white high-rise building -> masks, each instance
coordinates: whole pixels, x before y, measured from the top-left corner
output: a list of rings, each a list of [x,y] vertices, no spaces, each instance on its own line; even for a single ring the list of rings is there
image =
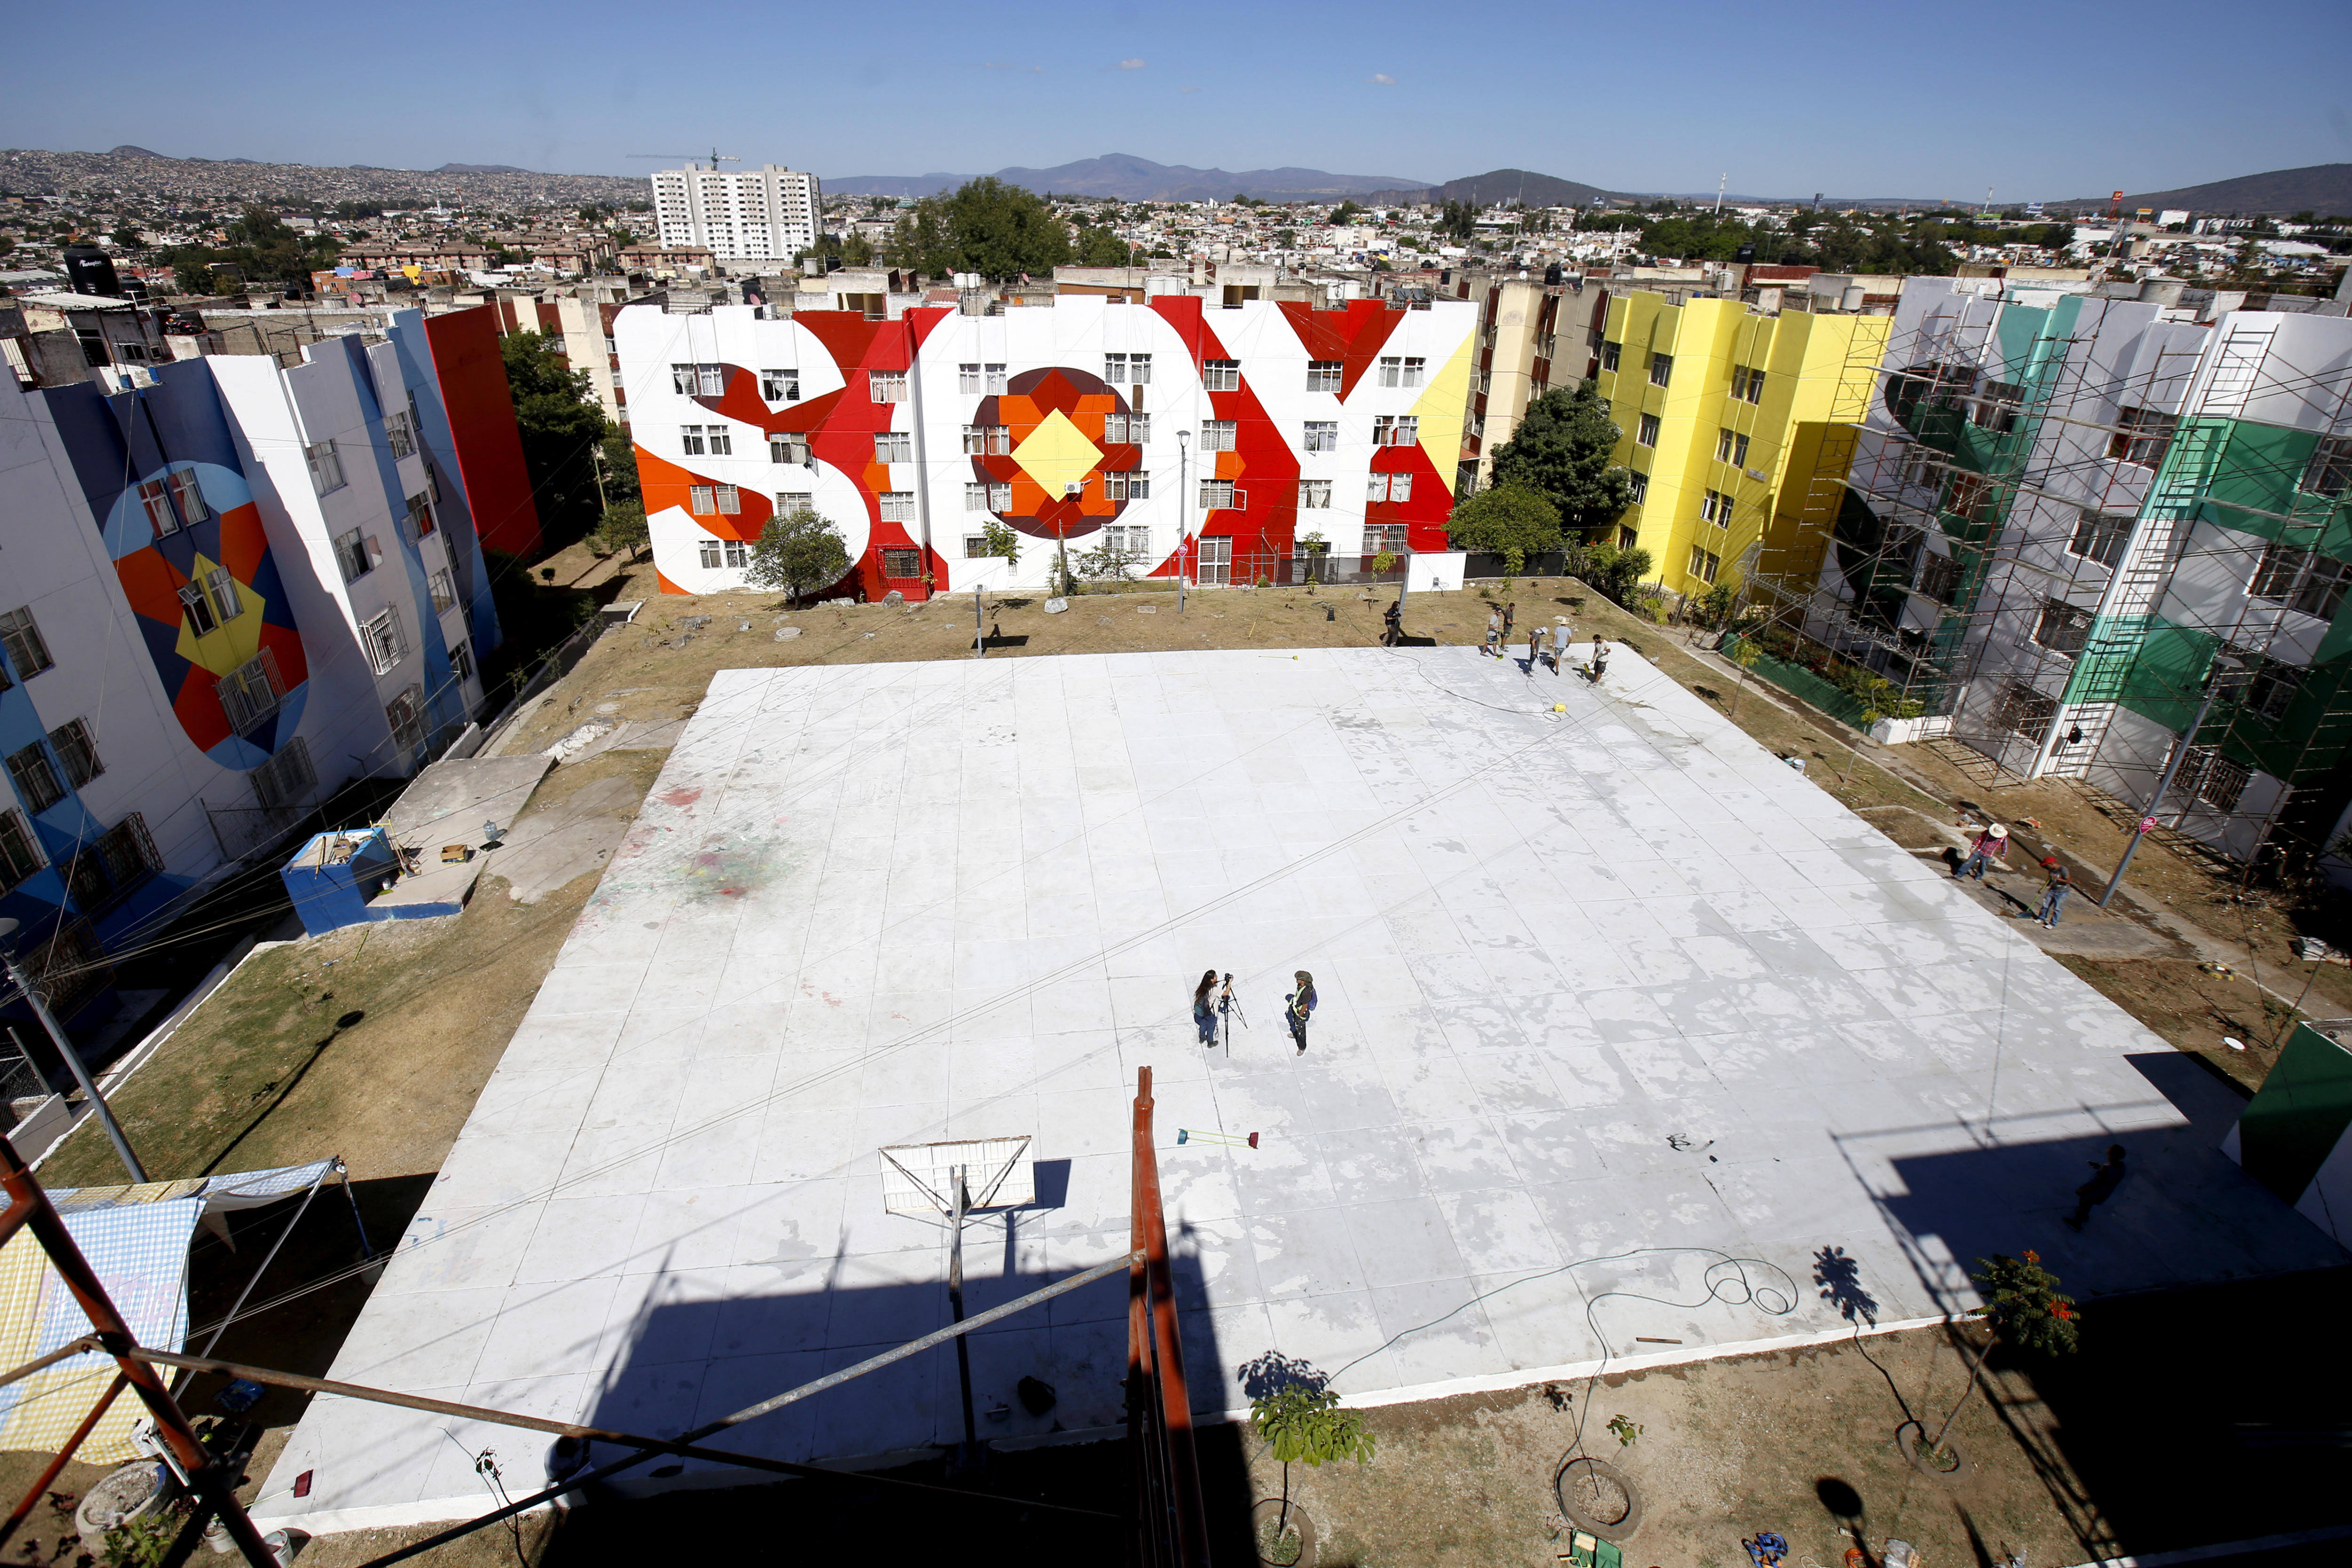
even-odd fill
[[[661,171],[651,175],[653,205],[661,245],[706,247],[717,260],[789,260],[816,243],[822,220],[820,183],[815,175],[772,164],[736,173],[721,172],[716,164],[689,163],[685,169]]]

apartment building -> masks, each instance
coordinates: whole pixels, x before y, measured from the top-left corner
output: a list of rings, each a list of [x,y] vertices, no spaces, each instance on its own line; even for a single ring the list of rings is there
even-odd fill
[[[478,664],[500,636],[475,525],[476,489],[452,430],[506,397],[492,335],[486,363],[468,335],[405,311],[373,343],[352,335],[311,345],[290,368],[263,354],[204,357],[159,367],[149,385],[112,392],[88,382],[37,389],[0,384],[0,912],[21,922],[16,948],[36,973],[57,973],[51,1001],[66,1016],[91,1004],[109,984],[102,955],[154,931],[190,892],[257,854],[353,777],[405,775],[459,731],[483,703]]]
[[[1887,315],[1760,312],[1738,299],[1692,299],[1678,304],[1660,294],[1637,289],[1611,299],[1598,356],[1597,385],[1622,432],[1616,458],[1633,475],[1633,503],[1618,523],[1619,542],[1650,552],[1658,581],[1675,593],[1696,596],[1743,576],[1742,559],[1760,545],[1783,503],[1795,455],[1801,491],[1814,466],[1804,431],[1863,416],[1891,324]],[[1792,509],[1802,505],[1802,494],[1785,497]]]
[[[840,527],[855,566],[837,592],[919,598],[982,579],[1030,586],[1046,582],[1055,552],[1108,552],[1131,575],[1184,575],[1203,583],[1286,581],[1299,554],[1443,550],[1452,506],[1477,310],[1453,300],[1415,308],[1367,300],[1330,311],[1299,301],[1255,300],[1222,306],[1197,294],[1161,294],[1139,303],[1105,295],[1053,295],[992,315],[876,293],[866,309],[813,310],[647,300],[619,310],[614,332],[656,559],[666,592],[703,593],[743,586],[751,545],[777,511],[810,506]],[[991,521],[1019,535],[1020,556],[1010,567],[985,549]]]
[[[2204,309],[1946,279],[1912,279],[1898,305],[1867,415],[1851,429],[1841,498],[1790,540],[1780,581],[1808,635],[1882,671],[2013,777],[2076,776],[2139,809],[2172,769],[2157,819],[2244,860],[2266,850],[2314,856],[2343,832],[2352,795],[2352,321],[2338,314]]]
[[[730,174],[714,164],[656,172],[650,177],[657,237],[662,246],[706,248],[718,261],[770,260],[787,261],[815,245],[824,222],[818,177],[772,163]]]

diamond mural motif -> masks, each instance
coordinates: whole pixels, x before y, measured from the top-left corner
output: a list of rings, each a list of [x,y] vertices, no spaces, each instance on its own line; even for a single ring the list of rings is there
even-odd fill
[[[1050,411],[1031,434],[1011,453],[1018,466],[1052,498],[1063,497],[1068,485],[1084,479],[1102,458],[1102,451],[1059,408]]]

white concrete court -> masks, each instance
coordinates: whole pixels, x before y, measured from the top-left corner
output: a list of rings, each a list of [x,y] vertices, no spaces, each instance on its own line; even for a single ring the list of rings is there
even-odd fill
[[[2078,1294],[2340,1261],[2336,1247],[2225,1161],[2168,1047],[1685,690],[1621,648],[1603,690],[1454,647],[1010,658],[721,672],[683,737],[333,1368],[332,1377],[645,1431],[677,1431],[937,1327],[947,1317],[941,1229],[881,1209],[879,1145],[1034,1132],[1042,1206],[976,1223],[967,1247],[976,1310],[1117,1254],[1127,1246],[1129,1096],[1150,1064],[1198,1407],[1242,1406],[1242,1364],[1270,1351],[1312,1363],[1360,1398],[1517,1380],[1679,1340],[1687,1353],[1843,1326],[1813,1272],[1829,1247],[1882,1321],[1934,1313],[1968,1298],[1952,1261],[2034,1246]],[[317,1530],[475,1513],[488,1500],[470,1452],[495,1447],[512,1492],[541,1484],[535,1438],[320,1398],[279,1460],[258,1513]],[[975,1338],[978,1403],[1013,1405],[998,1438],[1118,1423],[1125,1288],[1116,1280]],[[730,1434],[730,1442],[792,1458],[869,1457],[956,1436],[953,1354],[945,1349]],[[1188,1016],[1191,984],[1210,964],[1236,972],[1252,1027],[1204,1054]],[[2058,1224],[2093,1158],[2119,1138],[2134,1173],[2080,1237]],[[1315,973],[1322,1003],[1302,1058],[1276,1017],[1296,968]],[[1263,1134],[1258,1151],[1174,1142],[1179,1126]],[[1055,1385],[1060,1407],[1034,1420],[1012,1398],[1024,1373]]]

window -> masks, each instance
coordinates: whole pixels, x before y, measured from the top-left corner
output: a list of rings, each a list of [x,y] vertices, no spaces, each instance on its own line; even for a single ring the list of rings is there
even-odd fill
[[[991,559],[986,535],[966,535],[964,541],[965,559]]]
[[[125,896],[161,868],[161,860],[147,832],[141,814],[131,813],[91,843],[78,849],[68,881],[71,891],[85,914],[91,914]]]
[[[1386,473],[1375,472],[1368,476],[1367,500],[1374,502],[1386,501],[1398,502],[1410,500],[1413,476],[1406,472]]]
[[[1150,478],[1147,470],[1108,471],[1105,476],[1107,500],[1141,500],[1150,499]]]
[[[247,662],[220,678],[215,690],[233,731],[243,734],[278,710],[284,689],[273,652],[265,648]]]
[[[959,363],[959,392],[963,394],[979,395],[982,390],[981,364],[977,362]]]
[[[705,455],[707,448],[704,426],[689,425],[680,426],[682,454],[691,456]]]
[[[436,506],[443,502],[443,495],[439,482],[437,468],[428,457],[425,463],[425,470],[427,481],[427,494]]]
[[[1244,503],[1244,497],[1237,492],[1232,480],[1204,479],[1199,484],[1199,505],[1202,510],[1223,509],[1241,509]]]
[[[714,537],[704,537],[698,542],[698,564],[705,569],[719,569],[723,563],[720,541]]]
[[[1720,564],[1720,557],[1717,554],[1695,546],[1691,550],[1688,569],[1689,575],[1711,585],[1716,582]]]
[[[912,460],[911,447],[911,434],[908,432],[877,432],[874,436],[874,460],[878,463],[907,462]]]
[[[709,455],[719,456],[731,455],[731,431],[727,426],[713,425],[705,427]]]
[[[2332,620],[2352,580],[2352,567],[2278,541],[2267,545],[2255,571],[2251,592],[2255,596],[2273,601],[2322,619]]]
[[[1658,416],[1645,413],[1639,416],[1635,437],[1636,445],[1654,447],[1657,445],[1661,428],[1661,422]]]
[[[1629,470],[1628,474],[1630,500],[1632,504],[1641,504],[1645,501],[1649,475],[1638,470]]]
[[[434,610],[437,614],[446,612],[457,603],[457,595],[450,572],[446,569],[433,571],[428,580],[429,594]]]
[[[1415,356],[1384,356],[1379,359],[1379,385],[1385,387],[1417,387],[1423,385],[1425,370],[1425,359]]]
[[[893,404],[905,402],[907,398],[907,374],[903,372],[868,372],[869,399],[876,404]]]
[[[1151,382],[1151,355],[1148,353],[1106,353],[1105,358],[1105,380],[1111,384],[1141,385]]]
[[[1662,387],[1669,385],[1673,365],[1672,355],[1653,353],[1649,359],[1648,378],[1651,384]]]
[[[413,753],[425,743],[425,736],[421,685],[411,685],[396,695],[383,709],[394,748],[403,753]]]
[[[95,750],[94,739],[85,720],[74,719],[49,731],[48,738],[58,757],[69,786],[79,788],[106,771]]]
[[[2302,684],[2304,670],[2299,667],[2265,660],[2251,680],[2244,700],[2245,707],[2263,718],[2274,721],[2284,717]]]
[[[710,485],[690,485],[689,489],[689,512],[695,515],[703,516],[715,514],[714,487]]]
[[[2177,423],[2177,416],[2147,408],[2122,407],[2117,414],[2117,429],[2109,441],[2107,455],[2110,459],[2153,468],[2160,462]]]
[[[2058,599],[2046,599],[2032,639],[2053,652],[2068,655],[2079,653],[2086,641],[2093,619],[2091,612]]]
[[[685,364],[672,363],[674,391],[682,395],[722,396],[725,390],[726,366],[717,363]]]
[[[1760,404],[1765,378],[1764,372],[1745,367],[1736,367],[1733,374],[1731,395],[1734,399],[1754,404]]]
[[[1310,393],[1338,393],[1341,391],[1344,365],[1342,361],[1309,361],[1307,373],[1306,390]]]
[[[884,578],[893,580],[914,580],[921,575],[920,552],[915,549],[886,548],[880,552]]]
[[[1953,601],[1960,577],[1959,563],[1956,558],[1948,555],[1927,554],[1920,564],[1916,592],[1938,603],[1948,605]]]
[[[1717,460],[1745,468],[1750,442],[1748,435],[1724,428],[1719,430],[1718,443],[1716,454]]]
[[[9,890],[41,868],[43,863],[36,841],[21,812],[9,808],[0,810],[0,891]]]
[[[1105,444],[1147,444],[1150,439],[1150,416],[1140,413],[1114,414],[1105,416]]]
[[[711,397],[724,396],[727,367],[722,364],[705,363],[696,366],[698,375],[700,395]]]
[[[59,779],[44,746],[37,742],[8,755],[6,763],[7,769],[27,810],[37,815],[66,797],[68,792]]]
[[[988,395],[1002,395],[1007,392],[1006,364],[1000,363],[990,363],[983,365],[983,386]]]
[[[1339,450],[1338,423],[1330,421],[1307,421],[1304,426],[1304,450],[1309,453],[1335,453]]]
[[[967,455],[1007,454],[1011,451],[1010,426],[969,425],[962,427],[962,451]]]
[[[1732,497],[1712,489],[1704,491],[1701,511],[1702,520],[1717,527],[1727,527],[1732,516],[1733,501]]]
[[[299,804],[315,788],[315,774],[303,738],[296,736],[262,765],[247,773],[257,801],[264,809],[276,810]]]
[[[1987,521],[1994,508],[1996,490],[1992,481],[1981,475],[1962,472],[1952,475],[1944,510],[1967,521]]]
[[[391,672],[405,656],[407,648],[396,607],[388,607],[362,626],[362,640],[374,674],[380,676]]]
[[[989,485],[984,482],[967,482],[964,486],[964,510],[968,512],[979,512],[990,510],[988,500]]]
[[[429,497],[422,493],[406,499],[405,536],[414,543],[435,532],[436,524]]]
[[[1966,405],[1966,415],[1970,423],[1996,433],[2007,433],[2014,429],[2019,405],[2022,401],[2023,390],[2021,384],[1989,380],[1984,384],[1976,399]]]
[[[2320,438],[2299,482],[2299,488],[2305,491],[2329,497],[2341,497],[2352,484],[2352,436],[2332,436]]]
[[[1232,542],[1230,538],[1202,538],[1198,542],[1195,564],[1196,581],[1203,584],[1225,584],[1231,582],[1231,560]]]
[[[346,482],[333,440],[330,440],[308,446],[303,449],[316,494],[323,495],[341,488]]]
[[[884,492],[880,498],[880,518],[882,521],[905,523],[917,521],[914,492],[908,491]]]
[[[153,534],[160,538],[176,531],[182,526],[171,500],[168,488],[163,480],[141,482],[137,487],[137,493]]]
[[[1367,556],[1376,556],[1384,552],[1401,556],[1407,554],[1409,529],[1403,525],[1382,524],[1366,526],[1363,531],[1361,553]]]
[[[388,447],[391,454],[396,460],[415,455],[415,444],[413,426],[408,415],[404,412],[393,412],[385,416],[385,426]]]
[[[1415,445],[1418,440],[1418,418],[1412,416],[1374,416],[1374,445],[1379,447]]]
[[[2116,566],[2123,556],[2132,532],[2135,520],[2130,516],[2105,514],[2086,510],[2080,513],[2069,547],[2071,552],[2110,568]]]
[[[1616,531],[1616,541],[1619,550],[1633,550],[1639,545],[1639,532],[1637,528],[1620,524]]]
[[[1203,422],[1202,428],[1202,448],[1204,452],[1229,451],[1234,450],[1237,432],[1237,421],[1211,420]]]
[[[1613,373],[1619,368],[1622,348],[1621,344],[1604,340],[1600,346],[1600,360],[1601,371]]]
[[[1012,505],[1012,484],[1008,481],[999,481],[989,484],[989,510],[999,512],[1010,511]]]
[[[2213,747],[2189,746],[2176,784],[2195,802],[2224,813],[2234,812],[2249,780],[2249,769],[2223,756]]]
[[[1150,552],[1150,529],[1146,525],[1114,525],[1104,527],[1102,547],[1107,552],[1127,561],[1132,561],[1147,557]]]
[[[2057,697],[2046,695],[2023,683],[2011,682],[2001,693],[1994,706],[1991,721],[1995,729],[2039,742],[2056,714],[2059,704]]]
[[[76,328],[75,334],[85,355],[86,366],[100,366],[109,363],[108,346],[102,332],[95,328]]]
[[[349,585],[372,569],[380,556],[372,539],[363,538],[359,529],[352,529],[334,537],[331,544],[344,583]]]
[[[768,437],[772,462],[778,464],[807,464],[810,460],[810,450],[805,436],[799,434],[772,434]]]
[[[761,394],[764,402],[772,403],[797,401],[801,395],[798,371],[794,369],[766,369],[760,373]]]
[[[1239,361],[1218,359],[1203,361],[1204,385],[1208,391],[1238,391],[1240,387],[1240,367]]]
[[[714,487],[717,513],[723,515],[736,515],[740,513],[740,489],[734,484],[720,484]]]
[[[199,579],[183,584],[177,591],[194,636],[202,637],[237,617],[242,609],[234,578],[226,568],[214,568]]]
[[[1298,482],[1298,508],[1313,510],[1329,509],[1331,503],[1331,482],[1327,479],[1303,479]]]

